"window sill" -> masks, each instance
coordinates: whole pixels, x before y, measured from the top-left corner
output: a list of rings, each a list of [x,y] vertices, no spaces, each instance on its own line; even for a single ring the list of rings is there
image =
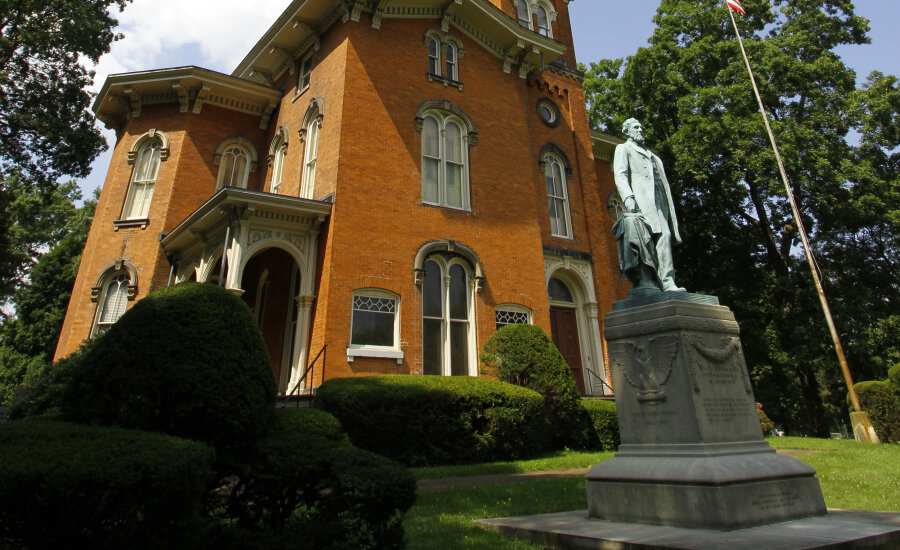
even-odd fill
[[[473,214],[473,211],[469,208],[465,208],[452,206],[444,204],[434,203],[422,201],[419,201],[419,204],[423,206],[438,208],[446,209],[462,213]]]
[[[429,82],[437,82],[442,83],[446,87],[450,86],[455,87],[460,91],[464,90],[463,89],[463,85],[461,82],[453,80],[431,73],[426,73],[426,77]]]
[[[356,357],[384,358],[391,359],[395,359],[398,365],[402,364],[404,357],[404,351],[387,348],[363,347],[347,347],[347,362],[353,362]]]
[[[114,220],[113,223],[114,230],[117,231],[121,228],[135,227],[139,226],[142,230],[146,228],[149,223],[149,218],[133,218],[135,219]]]
[[[292,103],[297,101],[308,89],[309,91],[309,87],[308,85],[301,90],[297,91],[291,100]]]

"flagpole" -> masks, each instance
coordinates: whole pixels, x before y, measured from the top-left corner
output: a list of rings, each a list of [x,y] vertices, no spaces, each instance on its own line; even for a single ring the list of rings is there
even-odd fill
[[[726,10],[728,11],[753,88],[755,95],[779,169],[780,173],[798,229],[822,308],[824,313],[846,385],[849,392],[854,411],[851,415],[851,421],[854,427],[854,433],[857,440],[875,443],[879,442],[866,413],[862,409],[835,325],[831,313],[809,242],[784,166],[776,141],[769,122],[769,118],[758,88],[732,9],[726,0]]]

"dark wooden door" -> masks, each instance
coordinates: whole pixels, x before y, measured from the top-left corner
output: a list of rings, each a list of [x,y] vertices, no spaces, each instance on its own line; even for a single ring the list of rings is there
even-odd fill
[[[576,316],[576,312],[574,308],[550,306],[550,315],[552,340],[565,359],[571,370],[579,391],[581,395],[585,395],[584,379],[582,369],[581,355]]]

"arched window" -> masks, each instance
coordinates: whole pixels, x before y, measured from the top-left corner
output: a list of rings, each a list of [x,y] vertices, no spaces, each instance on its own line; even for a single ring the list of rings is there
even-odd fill
[[[607,206],[610,217],[614,223],[620,219],[625,209],[624,203],[619,195],[618,191],[614,190],[608,195]]]
[[[549,279],[548,288],[548,296],[552,301],[570,304],[575,302],[573,296],[570,290],[566,284],[557,278],[553,277]]]
[[[531,324],[531,310],[517,304],[502,304],[495,307],[495,327],[498,329],[505,325],[514,324]]]
[[[270,147],[269,156],[269,162],[272,167],[272,174],[268,192],[279,195],[283,179],[283,170],[288,144],[288,133],[286,127],[281,127],[276,134]]]
[[[130,280],[127,272],[119,270],[113,273],[106,283],[102,288],[96,319],[92,336],[104,333],[124,314],[128,299]]]
[[[544,157],[543,164],[548,200],[551,229],[552,236],[571,238],[572,234],[568,196],[567,191],[566,172],[561,161],[556,155],[549,154]]]
[[[127,194],[122,218],[127,220],[147,218],[158,173],[163,145],[159,138],[151,138],[137,152],[132,177]]]
[[[445,49],[445,67],[446,65],[445,77],[450,80],[455,81],[459,80],[458,72],[457,53],[456,46],[450,43],[447,43]]]
[[[551,31],[548,13],[544,6],[539,5],[537,8],[537,23],[538,25],[537,32],[543,35],[548,37],[552,37],[552,31]]]
[[[424,114],[422,122],[422,201],[425,203],[466,210],[470,210],[468,162],[469,135],[465,121],[449,112],[429,111]]]
[[[530,11],[527,0],[518,0],[517,3],[518,21],[521,26],[528,29],[532,29],[532,20]]]
[[[317,156],[318,138],[320,123],[320,119],[318,115],[318,111],[314,111],[310,117],[306,129],[305,165],[304,167],[303,180],[301,184],[301,197],[311,199],[313,196],[315,181],[317,161]]]
[[[219,188],[228,186],[235,187],[246,188],[250,165],[250,155],[243,147],[235,145],[223,151],[221,159],[219,173]]]
[[[433,75],[440,76],[440,42],[437,37],[427,37],[428,51],[428,72]]]
[[[463,376],[473,375],[475,340],[473,322],[473,306],[471,270],[460,257],[438,255],[430,258],[424,262],[424,277],[422,282],[423,302],[423,374]]]

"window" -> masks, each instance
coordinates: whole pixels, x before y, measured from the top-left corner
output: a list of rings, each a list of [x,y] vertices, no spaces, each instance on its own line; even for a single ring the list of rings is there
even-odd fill
[[[241,136],[234,136],[221,141],[213,157],[213,165],[219,166],[217,189],[229,186],[243,188],[247,188],[249,174],[257,170],[257,156],[256,149],[250,141]]]
[[[552,37],[548,13],[545,7],[539,5],[537,8],[537,19],[538,27],[537,32],[543,36]]]
[[[468,153],[468,134],[464,131],[465,123],[459,117],[434,111],[425,114],[422,127],[422,199],[424,203],[460,209],[469,210]]]
[[[281,126],[273,139],[269,153],[269,162],[272,167],[272,174],[269,188],[269,192],[275,194],[279,194],[283,180],[283,169],[288,146],[288,132],[286,127]]]
[[[549,280],[548,287],[548,297],[552,301],[571,304],[574,303],[574,299],[570,290],[567,285],[560,280],[554,277]]]
[[[532,29],[532,20],[530,10],[528,4],[526,0],[518,0],[517,5],[518,19],[518,23],[523,27],[528,29]]]
[[[224,187],[228,186],[246,188],[250,162],[249,161],[249,154],[242,147],[234,146],[225,151],[222,155],[222,159],[219,174],[219,187]]]
[[[475,340],[472,319],[472,289],[470,271],[458,257],[434,256],[424,263],[424,278],[422,283],[423,301],[423,374],[463,376],[473,375]]]
[[[434,75],[440,75],[440,41],[435,37],[430,37],[427,39],[428,43],[428,73]]]
[[[128,274],[124,271],[116,271],[104,286],[102,294],[100,298],[96,321],[92,336],[104,333],[124,314],[128,300],[130,280]]]
[[[301,61],[298,82],[297,93],[298,95],[304,92],[309,87],[310,83],[312,64],[312,54],[310,53]]]
[[[147,218],[158,173],[163,145],[159,138],[152,138],[139,149],[137,153],[131,181],[128,190],[122,218],[127,220]]]
[[[307,113],[308,122],[305,128],[306,129],[305,136],[306,141],[305,154],[305,162],[300,197],[309,199],[313,198],[313,194],[315,182],[317,159],[318,136],[321,118],[316,108],[312,111]]]
[[[608,195],[607,206],[610,217],[614,223],[620,219],[625,209],[624,203],[619,195],[618,191],[614,190]]]
[[[543,163],[548,199],[548,203],[552,236],[571,238],[571,223],[565,174],[562,163],[555,155],[546,155]]]
[[[546,98],[540,98],[537,103],[537,110],[539,117],[547,126],[554,127],[558,126],[560,119],[560,114],[559,109],[555,103],[551,100]]]
[[[452,81],[459,81],[456,48],[453,44],[447,43],[445,50],[445,60],[446,66],[445,77]]]
[[[505,304],[496,306],[495,311],[495,325],[497,329],[510,324],[530,324],[531,320],[530,310],[521,306],[513,304]]]
[[[402,363],[403,353],[399,348],[399,295],[379,289],[362,289],[354,292],[352,304],[350,344],[347,349],[348,361],[353,361],[354,357],[379,357],[396,359],[398,364]]]

